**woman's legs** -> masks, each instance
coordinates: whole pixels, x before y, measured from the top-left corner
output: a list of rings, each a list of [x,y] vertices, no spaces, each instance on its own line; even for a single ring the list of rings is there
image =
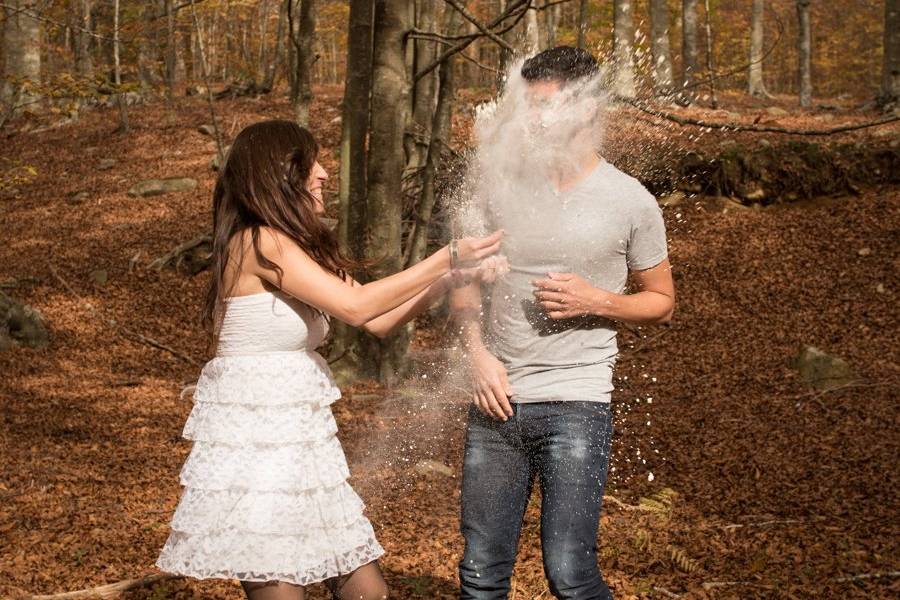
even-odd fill
[[[377,562],[373,561],[357,569],[350,574],[333,578],[326,581],[326,585],[331,592],[335,600],[386,600],[388,596],[388,589]]]
[[[241,585],[248,600],[304,600],[305,596],[304,587],[284,582],[277,581],[261,582],[252,582],[240,581]]]

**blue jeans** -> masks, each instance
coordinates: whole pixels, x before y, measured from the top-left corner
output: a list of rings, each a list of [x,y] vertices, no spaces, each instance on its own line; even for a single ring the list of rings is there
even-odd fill
[[[461,528],[465,541],[465,551],[459,566],[462,599],[507,599],[525,509],[534,477],[538,478],[542,495],[541,516],[541,539],[544,570],[554,596],[560,599],[611,600],[612,596],[598,569],[596,544],[603,491],[606,478],[612,434],[612,421],[609,404],[590,402],[544,402],[512,405],[514,413],[505,423],[482,415],[474,406],[470,408],[466,439],[461,505]]]

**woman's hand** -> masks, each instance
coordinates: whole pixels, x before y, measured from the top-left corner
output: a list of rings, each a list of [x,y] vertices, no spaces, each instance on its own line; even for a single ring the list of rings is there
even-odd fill
[[[452,270],[442,277],[443,292],[468,286],[474,282],[490,284],[494,282],[509,271],[509,265],[505,256],[493,255],[481,261],[477,266]]]
[[[451,265],[454,268],[459,268],[474,267],[482,260],[498,252],[500,248],[500,243],[505,231],[500,229],[485,237],[479,238],[468,237],[457,240],[458,253],[455,264]]]

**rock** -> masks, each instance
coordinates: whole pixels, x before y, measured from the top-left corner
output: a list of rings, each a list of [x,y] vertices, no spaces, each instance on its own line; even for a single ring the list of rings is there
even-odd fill
[[[101,269],[96,270],[92,270],[88,277],[96,284],[101,286],[106,284],[108,281],[108,271]]]
[[[89,199],[89,192],[85,190],[79,190],[69,195],[68,202],[74,205],[78,205],[83,203]]]
[[[864,248],[859,249],[857,253],[858,255],[863,257],[868,256],[872,253],[871,249],[867,247],[862,247]]]
[[[414,467],[415,471],[422,474],[439,474],[444,476],[451,477],[454,475],[453,470],[448,466],[438,461],[429,459],[420,461]]]
[[[206,86],[198,85],[188,86],[185,90],[185,96],[192,96],[206,94],[207,90]]]
[[[336,116],[329,121],[330,124],[336,124],[341,123],[342,119],[342,117],[340,116]]]
[[[676,206],[680,204],[687,198],[687,194],[682,191],[676,191],[672,193],[662,197],[658,199],[659,206],[664,207],[672,207]]]
[[[876,287],[876,292],[880,294],[884,294],[885,292],[885,287],[883,283],[878,283]]]
[[[745,199],[752,202],[758,202],[765,199],[767,197],[766,193],[762,187],[757,186],[757,187],[750,188],[741,192],[740,196]]]
[[[757,143],[761,146],[766,148],[770,148],[773,144],[768,140],[764,138],[760,139]]]
[[[816,118],[819,120],[829,122],[834,120],[835,116],[833,113],[821,113],[816,115]]]
[[[170,193],[191,191],[197,187],[197,182],[194,178],[180,177],[175,177],[171,178],[155,179],[146,180],[134,185],[128,192],[129,195],[135,197],[145,197]]]
[[[198,132],[211,137],[215,137],[215,129],[213,125],[207,124],[203,124],[198,127]]]
[[[813,346],[805,346],[792,361],[791,366],[798,371],[802,380],[820,390],[832,389],[853,381],[855,377],[848,363],[842,359],[828,354]]]
[[[218,171],[221,167],[224,162],[223,160],[221,163],[217,152],[213,157],[210,162],[210,169],[214,171]],[[226,161],[232,145],[226,145],[223,149],[224,155]]]
[[[771,106],[766,108],[766,112],[770,115],[775,116],[785,116],[790,115],[788,111],[782,108],[775,106]]]
[[[37,349],[45,348],[49,343],[49,335],[44,318],[39,312],[29,306],[14,300],[0,291],[0,350],[7,350],[18,345],[22,345]]]
[[[98,165],[98,170],[108,170],[113,168],[117,163],[117,159],[107,158],[105,159],[101,159]]]

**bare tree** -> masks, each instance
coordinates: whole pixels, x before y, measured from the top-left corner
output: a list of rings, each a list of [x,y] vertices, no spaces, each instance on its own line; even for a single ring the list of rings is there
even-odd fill
[[[292,91],[292,98],[295,120],[300,125],[306,127],[309,122],[309,110],[313,95],[311,82],[313,67],[316,59],[315,50],[315,11],[314,0],[297,0],[299,7],[299,16],[295,23],[295,11],[296,5],[293,1],[288,4],[289,30],[296,59],[294,85]]]
[[[652,73],[654,87],[657,92],[667,93],[671,91],[673,84],[673,71],[669,35],[669,9],[667,0],[650,0],[651,39]]]
[[[177,75],[177,47],[175,21],[175,10],[173,4],[173,0],[164,0],[164,6],[167,28],[165,62],[166,84],[166,95],[169,102],[174,101],[175,90]]]
[[[416,81],[413,91],[413,108],[407,147],[407,169],[418,170],[424,165],[431,133],[432,117],[434,110],[438,73],[433,71]],[[423,31],[435,31],[437,27],[437,3],[427,0],[418,3],[417,28]],[[415,53],[413,71],[434,61],[437,55],[436,41],[418,39],[414,45]]]
[[[716,80],[715,69],[715,59],[713,47],[713,32],[711,22],[711,9],[709,0],[704,0],[705,4],[705,18],[706,40],[706,54],[708,82],[711,98],[711,105],[713,109],[718,108],[718,102],[715,84]]]
[[[633,98],[636,92],[635,87],[634,64],[634,47],[633,0],[614,0],[614,35],[615,91],[620,97]]]
[[[379,279],[402,269],[401,231],[402,209],[402,176],[404,165],[403,137],[409,108],[410,83],[406,62],[405,34],[410,28],[409,0],[374,0],[372,103],[367,177],[368,189],[367,207],[368,215],[368,233],[366,241],[366,257],[378,261],[372,268],[373,274]],[[404,370],[408,339],[402,333],[377,342],[379,350],[377,373],[381,381],[392,382]]]
[[[76,73],[82,78],[91,78],[93,70],[93,64],[91,52],[91,46],[92,38],[91,34],[92,16],[92,4],[91,0],[79,0],[77,7],[77,15],[75,22],[77,26],[73,34]]]
[[[812,90],[811,75],[811,30],[809,9],[811,0],[797,0],[798,32],[798,53],[799,101],[801,107],[809,107],[811,103]]]
[[[267,63],[265,75],[262,86],[263,90],[272,90],[274,87],[278,68],[285,54],[285,42],[287,37],[285,34],[285,23],[287,20],[287,13],[288,3],[293,0],[281,0],[280,3],[277,21],[275,39],[275,46],[273,59]]]
[[[692,85],[699,70],[698,33],[698,23],[697,8],[698,0],[683,0],[682,7],[682,86]]]
[[[407,268],[420,261],[425,257],[429,230],[436,199],[436,178],[442,152],[449,144],[451,131],[452,104],[455,91],[454,78],[454,56],[450,55],[442,62],[438,72],[439,88],[437,106],[433,114],[433,120],[426,161],[422,177],[422,191],[417,208],[404,262]],[[458,29],[461,21],[458,11],[448,11],[447,22],[443,30],[453,35]]]
[[[885,106],[894,105],[895,109],[900,98],[900,0],[886,0],[885,7],[883,50],[882,83],[881,88],[880,103]]]
[[[560,21],[562,5],[556,4],[544,10],[545,20],[546,38],[545,47],[552,48],[557,45],[557,29]]]
[[[22,87],[25,81],[35,84],[41,83],[41,54],[40,50],[41,32],[40,22],[34,15],[36,2],[25,0],[9,0],[5,9],[5,18],[3,34],[4,79],[2,89],[2,100],[10,109],[11,115],[17,106],[33,102],[38,97]]]
[[[587,8],[588,0],[580,0],[579,5],[577,26],[578,26],[577,48],[585,48],[585,41],[587,25]]]
[[[763,76],[764,30],[764,18],[765,0],[753,0],[751,15],[751,23],[750,48],[748,72],[748,94],[759,97],[768,97],[769,95],[765,87]]]

